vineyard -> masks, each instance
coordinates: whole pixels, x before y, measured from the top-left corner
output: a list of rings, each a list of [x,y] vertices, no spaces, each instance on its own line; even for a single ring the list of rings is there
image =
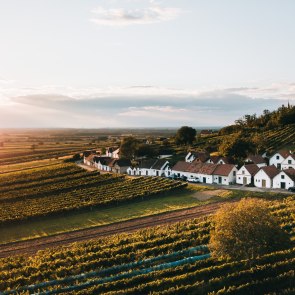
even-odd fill
[[[98,206],[115,205],[119,203],[136,199],[144,199],[162,193],[177,189],[186,186],[186,184],[162,178],[144,177],[129,179],[122,175],[106,174],[99,175],[99,172],[87,172],[73,164],[61,164],[39,169],[35,169],[24,172],[18,172],[0,175],[0,224],[15,222],[65,212],[83,209],[90,209]]]
[[[0,290],[5,294],[27,294],[31,293],[46,294],[120,294],[244,294],[262,294],[295,294],[294,281],[295,247],[267,254],[250,261],[227,261],[210,258],[210,254],[206,245],[209,239],[209,233],[211,228],[210,217],[153,228],[150,228],[130,234],[123,234],[82,243],[73,244],[69,247],[50,249],[38,252],[35,256],[29,257],[18,256],[0,259]],[[289,231],[291,236],[295,234],[295,197],[290,197],[280,200],[269,201],[269,205],[273,214],[279,217],[282,227]]]
[[[295,147],[295,124],[291,124],[282,127],[274,128],[274,129],[258,133],[262,137],[264,141],[263,145],[265,150],[273,152],[286,147]],[[227,140],[237,133],[233,133],[228,135],[210,135],[204,138],[195,144],[197,147],[212,146],[218,147],[222,142]],[[256,130],[250,134],[250,137],[258,134]]]

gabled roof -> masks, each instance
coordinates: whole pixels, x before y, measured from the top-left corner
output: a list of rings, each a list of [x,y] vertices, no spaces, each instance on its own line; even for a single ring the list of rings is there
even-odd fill
[[[95,162],[98,163],[100,162],[102,165],[108,165],[114,160],[110,157],[104,157],[96,156],[94,159]]]
[[[167,161],[166,159],[157,159],[155,163],[153,164],[152,169],[160,170]]]
[[[218,161],[222,158],[219,156],[210,156],[210,160],[215,164],[219,162]]]
[[[291,168],[289,169],[282,170],[282,172],[285,172],[294,182],[295,180],[295,169]]]
[[[228,176],[230,173],[235,167],[235,165],[231,164],[220,164],[218,165],[217,165],[216,169],[215,169],[213,174],[215,175]]]
[[[190,167],[188,167],[187,171],[193,173],[198,173],[203,174],[212,175],[214,171],[217,166],[217,164],[206,163],[196,162],[195,161],[191,163]]]
[[[189,167],[191,166],[191,163],[183,161],[178,161],[172,168],[172,170],[178,171],[187,172]]]
[[[267,166],[263,167],[258,171],[263,170],[271,179],[274,178],[280,171],[275,167],[277,166],[271,165],[273,166]]]
[[[120,167],[125,167],[129,166],[128,167],[132,165],[131,161],[128,159],[113,159],[111,163],[108,165],[113,166],[118,165]]]
[[[86,156],[85,160],[86,158],[86,161],[93,162],[97,156],[96,154],[91,154],[87,156]]]
[[[286,156],[286,160],[289,156],[290,157],[295,160],[295,154],[289,154],[287,158]]]
[[[258,172],[260,168],[255,164],[247,164],[243,166],[245,167],[245,169],[249,172],[251,176],[253,176]]]
[[[144,159],[146,160],[142,160],[139,164],[139,168],[150,169],[160,170],[167,161],[166,159]]]
[[[190,159],[192,155],[196,158],[195,159],[194,161],[198,160],[199,162],[203,162],[203,163],[207,161],[208,160],[210,156],[209,153],[205,152],[201,152],[191,151],[189,152],[191,153],[189,157]]]
[[[286,150],[281,150],[277,152],[272,155],[272,157],[276,154],[278,153],[279,154],[284,158],[286,158],[290,155],[291,155],[290,151]]]
[[[265,159],[260,155],[249,155],[246,159],[246,161],[249,161],[254,163],[255,164],[261,164],[266,163]]]

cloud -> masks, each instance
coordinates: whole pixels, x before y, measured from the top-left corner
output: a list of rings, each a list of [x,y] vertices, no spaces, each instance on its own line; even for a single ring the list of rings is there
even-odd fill
[[[0,127],[83,127],[88,128],[111,127],[177,127],[184,124],[192,126],[221,126],[232,123],[237,119],[246,114],[261,113],[265,109],[273,110],[290,100],[294,105],[295,101],[290,95],[294,92],[294,85],[288,84],[284,86],[279,84],[262,87],[241,87],[218,89],[198,90],[166,88],[149,85],[134,85],[129,87],[87,88],[57,87],[51,86],[35,87],[14,87],[0,88],[0,104],[2,95],[8,102],[0,107]]]
[[[108,26],[123,26],[143,24],[150,24],[169,21],[176,19],[181,13],[181,11],[179,8],[167,7],[162,7],[158,5],[153,5],[147,8],[135,9],[126,9],[122,8],[110,9],[106,9],[102,7],[98,7],[92,11],[96,16],[89,20],[99,25]]]

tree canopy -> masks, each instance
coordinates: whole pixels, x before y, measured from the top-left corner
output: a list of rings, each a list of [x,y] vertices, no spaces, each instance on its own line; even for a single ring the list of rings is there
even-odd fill
[[[124,138],[123,139],[120,146],[120,151],[122,158],[133,159],[135,155],[136,150],[139,143],[137,139],[135,137],[129,136]]]
[[[259,199],[243,199],[237,203],[226,204],[220,209],[217,212],[213,218],[214,229],[210,232],[210,238],[209,247],[213,256],[218,258],[237,259],[250,259],[269,252],[282,249],[289,245],[290,241],[289,235],[280,228],[278,221],[271,213],[267,205],[267,202]]]
[[[255,153],[256,151],[257,146],[255,142],[250,138],[246,136],[241,132],[240,132],[223,140],[219,147],[219,153],[223,155],[223,156],[232,157],[236,159],[237,160],[238,159],[245,158],[248,154]]]
[[[186,126],[182,126],[177,132],[175,138],[175,143],[181,145],[181,144],[185,145],[189,145],[193,143],[195,139],[197,133],[195,129],[191,127]]]

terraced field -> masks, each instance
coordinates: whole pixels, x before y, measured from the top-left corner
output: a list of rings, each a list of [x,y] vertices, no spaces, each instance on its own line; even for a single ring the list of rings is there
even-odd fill
[[[262,294],[295,294],[294,281],[295,247],[267,254],[250,261],[243,260],[230,262],[211,258],[207,246],[211,226],[210,217],[186,221],[170,225],[146,229],[130,234],[121,234],[82,243],[77,243],[67,247],[43,250],[31,257],[16,256],[0,260],[0,290],[5,294],[27,293],[50,294],[145,294],[257,294],[257,290]],[[295,226],[295,197],[289,197],[282,200],[268,202],[272,212],[279,217],[282,226],[293,235]]]

